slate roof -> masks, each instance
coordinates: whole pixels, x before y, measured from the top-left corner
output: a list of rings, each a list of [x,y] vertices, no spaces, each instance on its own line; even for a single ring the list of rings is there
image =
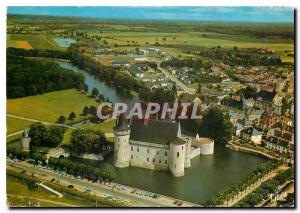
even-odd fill
[[[257,98],[262,98],[262,100],[268,102],[272,102],[272,101],[276,94],[277,93],[273,91],[271,92],[266,90],[262,90],[257,93]]]
[[[185,142],[181,137],[180,139],[181,134],[181,131],[180,124],[176,122],[165,121],[159,120],[151,120],[153,119],[148,120],[146,124],[145,124],[143,120],[137,119],[133,120],[132,119],[131,128],[131,132],[130,139],[133,140],[152,143],[158,144],[167,145],[171,142],[178,144],[184,144]]]
[[[262,135],[262,132],[261,132],[256,129],[252,127],[246,127],[248,128],[244,128],[241,132],[242,133],[253,136]]]
[[[222,100],[221,103],[226,106],[227,106],[241,110],[243,109],[243,103],[242,101],[238,101],[234,99],[230,98],[226,98]]]

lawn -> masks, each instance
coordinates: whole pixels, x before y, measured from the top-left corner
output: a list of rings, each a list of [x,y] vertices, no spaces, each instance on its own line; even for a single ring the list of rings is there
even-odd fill
[[[100,124],[94,124],[90,123],[85,126],[84,127],[84,128],[88,128],[96,130],[100,130],[105,133],[113,133],[113,129],[115,125],[116,120],[108,120],[110,121],[106,121]]]
[[[8,197],[8,201],[10,205],[19,206],[24,205],[28,206],[28,201],[29,197],[34,202],[34,198],[43,199],[51,201],[59,202],[75,206],[90,207],[94,205],[90,202],[82,200],[82,197],[80,200],[78,199],[73,196],[65,196],[61,198],[39,187],[38,189],[33,190],[29,190],[26,184],[25,183],[15,179],[16,178],[13,179],[9,176],[7,176],[6,186],[7,188],[7,194],[13,195]],[[45,207],[67,207],[64,205],[54,204],[50,202],[43,201],[41,202],[40,200],[40,206]],[[19,197],[15,197],[17,196],[24,196],[27,198],[26,199]]]
[[[29,127],[33,122],[25,120],[15,118],[11,117],[8,117],[7,115],[6,120],[7,130],[6,134],[8,135],[22,130],[26,128],[30,128]]]
[[[75,112],[77,121],[87,119],[87,116],[80,115],[85,105],[86,106],[97,106],[98,104],[94,99],[89,97],[85,94],[75,89],[68,89],[70,90],[65,90],[47,93],[40,95],[26,97],[22,98],[12,99],[7,100],[7,113],[19,116],[50,122],[55,123],[60,115],[64,115],[67,119],[71,112]]]

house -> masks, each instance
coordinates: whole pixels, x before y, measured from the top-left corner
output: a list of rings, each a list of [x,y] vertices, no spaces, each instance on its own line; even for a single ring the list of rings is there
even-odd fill
[[[248,127],[244,128],[244,129],[240,131],[240,138],[246,141],[255,143],[256,144],[261,144],[262,134],[262,132],[257,130],[256,128],[252,127]]]
[[[282,153],[288,153],[290,149],[290,145],[289,141],[282,139],[282,138],[270,136],[271,137],[264,136],[262,139],[264,146],[268,149],[270,149],[277,152]]]
[[[248,114],[248,116],[247,114],[249,120],[252,121],[256,120],[260,120],[262,115],[263,115],[264,111],[265,110],[256,109],[252,108],[250,112]]]
[[[112,67],[126,67],[126,68],[130,67],[130,63],[127,61],[113,61],[112,63]]]

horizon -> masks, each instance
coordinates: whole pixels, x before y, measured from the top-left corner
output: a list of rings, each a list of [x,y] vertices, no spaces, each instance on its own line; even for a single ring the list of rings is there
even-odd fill
[[[294,23],[294,9],[290,7],[103,7],[105,6],[97,7],[89,7],[51,6],[35,7],[31,6],[27,7],[19,6],[11,6],[7,8],[7,15],[37,15],[63,17],[74,17],[103,19],[120,20],[120,19],[127,20],[151,20],[174,21],[224,22],[237,22],[260,23]]]

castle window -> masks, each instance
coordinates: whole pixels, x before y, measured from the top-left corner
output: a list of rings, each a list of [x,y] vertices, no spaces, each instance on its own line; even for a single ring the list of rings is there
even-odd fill
[[[177,157],[179,157],[179,152],[177,152]]]
[[[161,163],[161,160],[159,160],[159,163]]]
[[[165,160],[165,164],[167,164],[167,160]]]
[[[133,159],[133,155],[131,155],[131,159]]]
[[[137,152],[139,152],[139,147],[137,147]]]
[[[149,158],[147,158],[147,162],[149,162]]]
[[[165,156],[167,156],[167,152],[165,152]]]
[[[153,159],[153,163],[155,163],[155,159]]]
[[[131,145],[131,151],[133,151],[133,147]]]
[[[119,143],[119,139],[118,137],[118,141]]]
[[[182,145],[182,151],[184,147]]]
[[[157,151],[157,155],[159,155],[159,151]]]
[[[147,153],[150,153],[150,149],[147,149]]]

